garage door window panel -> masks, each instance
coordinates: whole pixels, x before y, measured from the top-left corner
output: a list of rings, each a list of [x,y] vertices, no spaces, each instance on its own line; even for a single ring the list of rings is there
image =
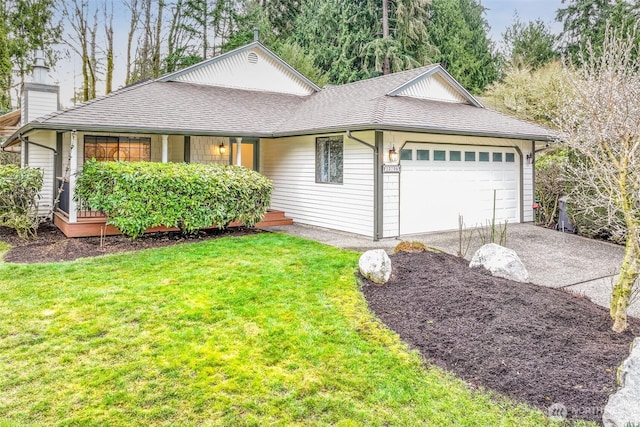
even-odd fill
[[[342,136],[334,136],[332,137],[322,137],[316,138],[316,182],[320,183],[343,184],[343,140]]]
[[[465,161],[468,162],[475,162],[476,160],[476,153],[474,152],[470,152],[466,151],[465,154]]]
[[[400,153],[400,159],[402,160],[406,160],[410,161],[413,160],[413,150],[409,149],[402,149]]]
[[[511,163],[515,162],[515,157],[514,153],[505,153],[505,162]]]
[[[416,152],[416,159],[422,161],[426,161],[430,160],[430,151],[428,150],[424,150],[418,149]]]
[[[493,162],[501,162],[503,161],[503,157],[501,152],[494,152],[493,155]]]
[[[479,161],[482,162],[489,162],[489,153],[487,152],[480,152],[479,155]]]
[[[446,161],[446,151],[444,150],[434,150],[434,161]]]
[[[449,153],[449,157],[450,161],[461,161],[461,152],[459,151],[450,151]]]

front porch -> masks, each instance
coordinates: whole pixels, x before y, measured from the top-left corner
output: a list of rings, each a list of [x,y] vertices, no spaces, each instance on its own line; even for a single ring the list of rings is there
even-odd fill
[[[121,234],[119,230],[112,226],[106,224],[107,218],[102,212],[97,212],[89,210],[79,210],[77,213],[77,218],[76,222],[71,222],[69,218],[69,214],[59,206],[54,212],[53,217],[54,224],[69,238],[84,237],[92,237],[112,235],[117,235]],[[293,220],[286,217],[284,212],[276,210],[268,210],[262,220],[254,226],[260,228],[274,226],[291,225]],[[146,229],[146,233],[170,231],[178,231],[178,228],[158,227]],[[239,227],[243,224],[234,222],[227,227]]]
[[[93,211],[73,199],[76,174],[80,171],[85,160],[92,158],[103,161],[134,161],[169,162],[235,164],[254,170],[258,170],[258,139],[233,137],[204,137],[184,135],[144,135],[132,133],[122,133],[117,136],[97,134],[88,135],[73,131],[58,134],[57,141],[58,153],[69,152],[69,157],[65,159],[58,155],[54,170],[56,174],[55,185],[52,192],[54,196],[59,193],[58,200],[53,197],[55,205],[52,216],[53,223],[68,237],[90,237],[122,234],[115,227],[106,224],[107,218],[103,212]],[[286,217],[284,212],[270,209],[255,227],[267,227],[293,224],[293,220]],[[155,227],[144,231],[147,233],[179,230],[177,228]],[[227,227],[239,227],[244,224],[233,222]]]

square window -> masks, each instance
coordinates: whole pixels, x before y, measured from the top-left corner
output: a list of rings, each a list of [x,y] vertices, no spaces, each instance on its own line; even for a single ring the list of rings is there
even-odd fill
[[[476,161],[476,153],[474,152],[465,152],[465,161],[473,162]]]
[[[461,161],[461,152],[459,151],[450,151],[449,154],[449,160],[452,161]]]
[[[444,150],[434,150],[434,161],[445,161],[446,159],[446,151]]]
[[[515,158],[514,153],[505,153],[505,162],[515,162]]]
[[[343,184],[343,136],[333,136],[331,137],[322,137],[316,138],[316,182],[321,183],[326,183]]]
[[[493,155],[493,162],[502,162],[503,157],[501,152],[494,152]]]
[[[430,160],[430,154],[429,150],[422,150],[418,149],[417,151],[416,149],[417,159],[418,160]]]
[[[479,161],[482,162],[489,162],[489,153],[487,152],[479,152]]]
[[[409,149],[402,149],[400,153],[400,160],[413,160],[413,150]]]

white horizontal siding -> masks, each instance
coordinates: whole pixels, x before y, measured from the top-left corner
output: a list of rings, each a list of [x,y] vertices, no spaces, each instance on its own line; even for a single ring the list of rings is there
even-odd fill
[[[28,154],[28,167],[40,169],[43,173],[43,184],[42,189],[39,193],[38,206],[38,214],[42,216],[48,215],[51,210],[55,193],[54,186],[54,155],[52,151],[29,143]],[[55,144],[47,144],[47,146],[55,147]],[[43,144],[45,141],[38,140],[38,143]]]
[[[396,173],[383,174],[383,237],[397,237],[400,233],[399,227],[400,207],[399,200],[400,182],[400,174]]]
[[[534,221],[534,211],[532,207],[535,199],[534,190],[534,167],[526,159],[526,155],[532,154],[532,143],[529,141],[524,141],[520,143],[523,159],[523,218],[524,222],[530,222]]]
[[[28,104],[26,107],[27,115],[25,124],[35,119],[54,112],[57,111],[58,105],[58,94],[54,92],[44,92],[32,90],[29,90],[26,99]]]
[[[374,197],[373,156],[372,150],[350,139],[344,135],[343,184],[315,183],[315,136],[309,136],[275,139],[263,139],[260,144],[261,156],[261,172],[273,182],[274,188],[272,199],[272,207],[283,211],[296,222],[369,236],[373,237],[373,201]]]

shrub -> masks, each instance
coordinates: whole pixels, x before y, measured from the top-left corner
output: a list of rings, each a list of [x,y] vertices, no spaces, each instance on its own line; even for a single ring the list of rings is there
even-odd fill
[[[0,151],[0,165],[5,165],[10,164],[18,166],[20,165],[20,154],[18,153],[4,151]]]
[[[99,162],[91,160],[87,162],[77,178],[74,198],[95,210],[103,211],[108,217],[107,223],[117,227],[123,234],[136,238],[149,228],[158,226],[177,227],[184,233],[192,233],[201,228],[212,226],[223,228],[234,220],[251,227],[261,220],[270,204],[272,185],[268,179],[256,172],[237,166],[175,163],[121,162]]]
[[[36,235],[39,219],[37,211],[37,201],[38,193],[41,189],[43,184],[43,174],[39,169],[27,168],[21,168],[15,165],[0,165],[0,225],[15,229],[18,234],[21,238],[27,238]]]
[[[559,211],[559,199],[566,194],[565,167],[567,160],[567,154],[566,150],[559,148],[560,149],[550,150],[540,156],[536,160],[535,169],[535,196],[539,203],[538,214],[536,220],[537,223],[546,227],[552,227],[556,225],[558,221]]]
[[[426,245],[421,242],[417,241],[401,241],[394,249],[394,253],[405,252],[410,252],[408,253],[417,252],[422,252],[427,251]]]
[[[608,192],[608,184],[602,180],[594,182],[595,188],[582,182],[583,178],[577,165],[588,160],[571,151],[568,156],[566,172],[566,190],[568,195],[567,206],[567,213],[571,222],[579,235],[591,238],[611,241],[620,244],[625,244],[628,231],[622,212],[611,212],[605,204],[597,205],[592,201],[597,198],[602,198],[602,194]]]

